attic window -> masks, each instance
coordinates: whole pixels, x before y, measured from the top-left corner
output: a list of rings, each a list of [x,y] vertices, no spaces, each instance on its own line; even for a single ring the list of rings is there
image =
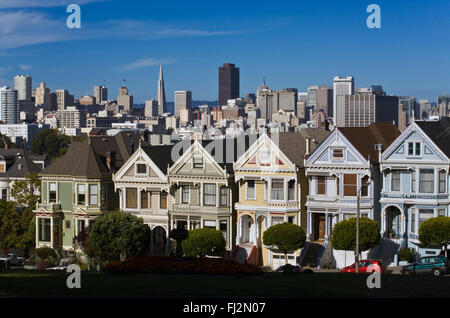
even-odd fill
[[[147,172],[147,166],[144,164],[137,164],[137,174],[146,174]]]
[[[270,165],[271,163],[271,151],[267,149],[268,150],[261,150],[260,153],[260,160],[259,160],[261,165]]]
[[[193,167],[196,168],[203,168],[203,158],[200,156],[194,156],[193,159]]]
[[[333,159],[343,159],[344,155],[343,157],[343,149],[333,149],[332,151],[332,155]]]

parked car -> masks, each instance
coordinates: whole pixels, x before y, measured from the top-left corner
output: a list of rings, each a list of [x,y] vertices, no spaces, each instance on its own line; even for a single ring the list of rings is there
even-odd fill
[[[446,273],[450,273],[450,264],[447,258],[441,255],[442,256],[434,256],[422,257],[416,262],[406,265],[402,267],[401,273],[405,275],[412,274],[431,274],[434,276],[440,276]]]
[[[23,257],[18,257],[13,254],[9,254],[5,257],[0,258],[0,262],[9,264],[7,265],[9,266],[19,266],[23,265],[25,261]]]
[[[384,273],[386,272],[386,268],[382,261],[380,260],[374,259],[370,259],[368,260],[360,260],[358,264],[359,264],[359,273],[368,273],[377,272]],[[342,273],[355,273],[356,271],[356,262],[351,265],[346,267],[341,270]]]
[[[304,269],[297,265],[295,266],[290,264],[286,264],[286,265],[281,266],[275,270],[275,272],[280,273],[290,273],[294,274],[301,273],[312,273],[314,272],[310,269]]]

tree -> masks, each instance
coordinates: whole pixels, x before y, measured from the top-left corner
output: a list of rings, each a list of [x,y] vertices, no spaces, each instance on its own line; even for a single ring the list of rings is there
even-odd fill
[[[37,203],[39,200],[40,196],[35,193],[40,193],[40,179],[36,173],[31,173],[27,175],[25,180],[15,180],[11,191],[11,195],[15,200],[15,201],[19,207],[26,207],[35,208]]]
[[[9,247],[22,248],[27,250],[35,245],[35,231],[34,214],[30,208],[21,209],[13,202],[7,202],[0,199],[0,247]]]
[[[450,217],[440,216],[435,218],[431,218],[427,220],[422,223],[419,229],[419,240],[423,245],[428,246],[433,244],[438,245],[445,246],[445,251],[447,246],[450,242]]]
[[[12,143],[9,137],[0,133],[0,148],[5,148],[5,146],[6,144],[8,148],[19,148],[17,144]]]
[[[182,245],[183,249],[184,255],[190,257],[204,257],[207,255],[213,256],[217,256],[221,255],[225,252],[225,248],[226,244],[223,234],[219,231],[215,229],[211,228],[203,228],[189,231],[189,235],[187,239],[183,241]]]
[[[306,234],[303,228],[297,225],[290,223],[281,223],[270,227],[264,232],[263,237],[263,241],[264,245],[268,246],[270,250],[278,251],[282,252],[285,256],[286,265],[288,263],[288,259],[287,254],[295,251],[301,248],[305,245],[306,241]]]
[[[85,249],[84,251],[89,257],[94,258],[104,263],[118,260],[123,261],[130,256],[143,256],[148,249],[150,241],[150,230],[148,226],[144,224],[142,219],[135,216],[118,211],[106,212],[97,217],[89,226],[87,242],[84,243]]]
[[[46,153],[52,161],[57,158],[63,155],[67,150],[69,146],[72,139],[68,136],[58,133],[58,131],[54,129],[43,129],[37,135],[32,142],[32,151],[33,153],[41,155]]]
[[[352,218],[337,223],[334,227],[331,234],[331,242],[334,249],[341,250],[355,250],[356,246],[356,226],[357,218]],[[359,235],[359,250],[364,251],[376,246],[379,242],[381,237],[378,223],[366,217],[360,218]]]

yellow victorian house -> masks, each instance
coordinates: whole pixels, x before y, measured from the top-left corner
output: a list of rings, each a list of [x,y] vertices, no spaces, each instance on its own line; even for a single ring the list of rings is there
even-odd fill
[[[328,136],[330,132],[322,128],[307,128],[297,132],[262,134],[234,164],[235,180],[238,184],[239,190],[239,201],[234,205],[237,212],[237,232],[235,254],[235,259],[242,262],[246,262],[273,268],[275,269],[286,262],[283,254],[274,252],[265,247],[263,243],[263,233],[269,227],[280,223],[289,222],[306,228],[306,210],[305,205],[308,188],[308,182],[305,176],[304,159]],[[296,265],[301,252],[300,250],[288,255],[288,260],[290,264]]]

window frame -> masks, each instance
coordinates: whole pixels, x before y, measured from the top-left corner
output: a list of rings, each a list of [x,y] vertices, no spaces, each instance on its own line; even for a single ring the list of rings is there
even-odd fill
[[[77,194],[76,198],[77,198],[76,204],[79,205],[86,205],[86,184],[82,184],[81,183],[77,184]],[[80,195],[84,196],[84,199],[82,200],[80,200]],[[81,187],[83,188],[83,192],[80,193],[80,189]]]
[[[147,174],[148,169],[147,168],[147,164],[143,163],[136,163],[136,175],[139,176],[146,176]],[[139,172],[139,167],[141,167],[144,166],[145,168],[145,172]]]
[[[316,179],[316,194],[321,196],[325,196],[327,192],[327,186],[326,188],[327,182],[326,176],[317,176]],[[319,190],[321,190],[321,185],[323,185],[323,193]],[[320,182],[320,180],[323,180],[323,182]]]
[[[392,170],[391,173],[390,187],[391,192],[400,192],[401,190],[401,170]],[[394,181],[398,181],[398,188],[394,188]],[[398,179],[394,179],[394,175],[398,175]]]
[[[138,207],[138,193],[137,188],[125,188],[125,205],[126,209],[137,209]],[[129,198],[128,194],[130,190],[130,192],[136,192],[135,203],[136,201],[135,206],[130,206],[129,203]]]
[[[284,201],[285,199],[285,183],[283,179],[272,179],[271,183],[270,196],[271,201]],[[274,187],[274,184],[280,184],[283,186],[279,187]],[[281,199],[277,198],[280,197],[277,195],[281,192],[282,193],[282,197]],[[277,193],[276,197],[274,199],[274,194]]]
[[[89,205],[98,205],[99,203],[98,197],[99,193],[98,184],[90,184],[88,185],[89,193]],[[94,192],[90,189],[92,189],[95,188],[95,193],[91,193]],[[91,199],[95,198],[95,203],[91,202],[94,201]]]
[[[223,186],[219,188],[219,205],[222,206],[227,206],[228,204],[228,188],[224,186]]]
[[[446,193],[447,189],[447,174],[445,170],[439,170],[438,175],[438,193],[443,194],[441,193]],[[441,180],[441,178],[443,175],[443,180]],[[443,190],[441,190],[441,188],[443,185]]]
[[[333,160],[344,160],[344,148],[333,148],[332,151],[332,156],[331,156]],[[335,152],[339,152],[340,151],[342,155],[341,156],[337,156],[336,157]]]
[[[287,200],[290,201],[295,201],[296,199],[296,181],[294,180],[289,180],[287,184],[288,186]],[[292,184],[292,188],[291,186]]]
[[[357,184],[358,175],[356,174],[344,174],[343,177],[343,196],[346,197],[356,197],[358,193]],[[350,177],[353,178],[354,178],[354,183],[346,183]],[[349,192],[350,190],[350,194]]]
[[[182,185],[181,188],[181,203],[184,204],[189,204],[190,194],[190,190],[189,185]],[[187,195],[187,198],[185,198],[185,195]]]
[[[56,203],[57,201],[57,183],[55,182],[49,182],[49,193],[48,195],[49,201],[47,202],[52,203]],[[55,185],[55,190],[50,190],[52,189],[52,185]],[[54,191],[54,202],[52,199],[52,194]]]
[[[434,193],[435,191],[434,185],[435,181],[434,169],[420,169],[419,172],[419,193],[425,193],[429,194],[430,193]],[[433,176],[432,180],[422,180],[423,172],[425,171],[431,171]],[[431,190],[430,192],[422,191],[424,190],[423,186],[423,182],[426,182],[431,184]]]
[[[249,200],[256,200],[256,181],[254,180],[247,180],[246,183],[246,199]],[[249,194],[249,183],[252,182],[253,184],[253,197],[250,197]]]
[[[217,187],[215,183],[204,183],[203,186],[203,205],[206,206],[216,206],[217,202]],[[214,190],[210,193],[209,194],[209,189],[213,189]],[[206,200],[206,198],[211,199],[211,200]],[[207,189],[208,187],[208,191],[207,193]],[[205,202],[209,201],[208,203]],[[213,202],[209,202],[210,201],[212,201]]]

